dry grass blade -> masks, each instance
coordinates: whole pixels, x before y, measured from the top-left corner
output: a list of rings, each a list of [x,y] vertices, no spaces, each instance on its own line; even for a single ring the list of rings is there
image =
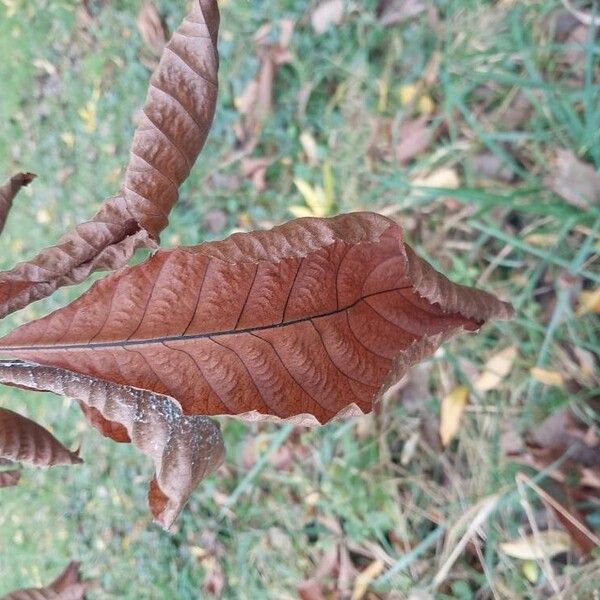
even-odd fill
[[[32,390],[52,392],[76,399],[99,411],[105,420],[122,424],[134,445],[153,460],[157,473],[151,483],[149,497],[150,507],[156,521],[166,529],[170,528],[178,514],[201,479],[216,470],[224,458],[224,448],[219,426],[204,416],[186,417],[171,398],[146,391],[116,384],[64,370],[18,361],[0,361],[0,383]]]
[[[33,421],[19,414],[4,408],[0,408],[0,456],[16,462],[28,463],[40,467],[46,467],[56,465],[77,464],[82,462],[77,452],[71,452],[66,448],[47,430]]]
[[[12,206],[13,200],[22,187],[27,186],[35,178],[35,174],[26,172],[28,173],[19,173],[10,178],[7,182],[0,186],[0,233],[3,231],[8,214]]]
[[[205,141],[212,122],[216,102],[218,57],[216,46],[219,16],[216,0],[194,1],[192,10],[173,35],[151,80],[142,118],[136,129],[120,194],[105,201],[100,210],[91,220],[80,225],[62,237],[57,245],[44,250],[30,261],[21,263],[11,270],[0,274],[0,318],[54,292],[58,287],[83,282],[95,270],[113,270],[125,265],[138,247],[155,247],[160,231],[166,226],[168,215],[178,196],[178,188],[186,178]]]

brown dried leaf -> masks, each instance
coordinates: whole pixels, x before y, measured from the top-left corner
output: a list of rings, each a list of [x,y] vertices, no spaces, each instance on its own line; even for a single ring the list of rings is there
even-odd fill
[[[0,456],[16,462],[22,462],[41,467],[56,465],[75,464],[84,462],[79,458],[78,452],[71,452],[66,448],[47,430],[35,422],[19,414],[4,408],[0,408]]]
[[[434,351],[446,339],[464,329],[475,332],[488,318],[509,318],[513,309],[484,292],[454,284],[415,255],[404,243],[400,226],[374,213],[356,213],[328,219],[307,218],[289,222],[270,231],[234,235],[223,241],[158,252],[145,263],[108,276],[71,304],[39,320],[24,325],[0,340],[0,351],[11,356],[174,397],[186,414],[238,414],[250,419],[272,416],[307,424],[325,423],[338,414],[357,414],[371,411],[385,390],[401,378],[410,366]]]
[[[155,5],[151,2],[145,2],[138,14],[137,19],[137,25],[141,36],[145,44],[150,51],[157,56],[161,55],[164,49],[166,42],[166,35],[158,12]]]
[[[240,121],[236,126],[236,135],[238,139],[238,145],[243,148],[242,153],[249,153],[257,145],[265,121],[272,112],[274,91],[274,83],[278,68],[292,61],[292,56],[289,47],[294,28],[294,22],[288,19],[282,19],[279,23],[280,36],[277,43],[270,43],[267,38],[271,30],[271,24],[267,23],[254,36],[256,51],[260,64],[256,75],[247,85],[243,92],[235,101],[237,109],[242,116]]]
[[[10,178],[7,182],[0,186],[0,233],[3,231],[8,214],[12,206],[12,203],[15,197],[22,187],[27,186],[36,176],[35,174],[27,172],[28,173],[19,173]]]
[[[400,125],[397,133],[398,141],[395,148],[396,159],[400,165],[404,165],[417,156],[424,152],[428,147],[434,138],[434,130],[428,124],[429,118],[426,116],[416,118],[403,121]]]
[[[21,473],[20,469],[12,469],[10,470],[6,470],[0,471],[0,488],[15,486],[19,483],[21,477]]]
[[[392,26],[409,20],[424,12],[427,8],[426,4],[419,0],[380,0],[377,7],[377,16],[380,23],[385,26]]]
[[[216,0],[196,0],[190,12],[173,35],[151,80],[141,120],[135,132],[122,187],[119,195],[106,201],[91,221],[81,224],[61,238],[57,246],[47,248],[32,260],[18,265],[10,271],[0,274],[0,317],[51,294],[59,287],[83,281],[95,270],[115,270],[126,263],[138,247],[156,247],[159,232],[167,225],[167,217],[178,196],[178,188],[186,178],[206,139],[213,118],[216,101],[218,60],[216,42],[219,17]]]
[[[48,391],[75,399],[99,411],[105,420],[122,425],[135,446],[152,459],[155,466],[156,474],[150,485],[149,500],[150,507],[156,521],[166,529],[170,528],[192,492],[200,481],[219,467],[224,457],[224,448],[219,426],[204,416],[186,417],[172,398],[147,391],[117,384],[62,369],[37,365],[21,361],[0,361],[0,382],[29,390]]]
[[[31,588],[18,590],[3,596],[2,600],[84,600],[86,593],[92,585],[92,581],[82,581],[79,571],[80,563],[74,561],[69,563],[62,573],[48,586],[41,588]]]
[[[559,458],[569,449],[569,460],[587,467],[600,467],[600,442],[596,439],[587,439],[587,428],[570,409],[564,408],[554,413],[547,418],[528,435],[527,443],[535,459],[545,464],[549,464]]]
[[[569,203],[578,208],[586,210],[595,205],[600,204],[600,176],[592,166],[579,160],[570,150],[560,149],[556,153],[556,157],[550,174],[545,181],[546,186]]]

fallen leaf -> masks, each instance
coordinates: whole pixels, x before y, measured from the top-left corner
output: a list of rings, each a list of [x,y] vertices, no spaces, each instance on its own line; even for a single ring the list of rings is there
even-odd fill
[[[395,154],[397,162],[402,166],[426,150],[434,139],[434,130],[428,125],[429,119],[425,116],[403,121],[398,128],[397,135],[398,142],[395,146]]]
[[[519,354],[515,346],[509,346],[491,357],[485,364],[483,373],[479,377],[474,384],[474,389],[480,392],[485,392],[497,389],[499,385],[503,380],[511,372],[513,364]]]
[[[440,437],[445,448],[450,442],[459,430],[461,419],[465,408],[468,401],[469,391],[466,386],[458,386],[443,398],[441,406],[440,429]]]
[[[176,403],[172,398],[129,386],[120,385],[59,368],[38,365],[21,361],[0,361],[0,382],[25,389],[51,392],[76,399],[97,410],[107,422],[122,424],[135,446],[152,459],[156,472],[154,479],[150,482],[149,503],[155,520],[166,529],[170,528],[192,492],[201,480],[220,466],[224,457],[223,441],[219,426],[205,416],[184,416]]]
[[[353,590],[351,600],[361,600],[367,592],[368,588],[375,578],[379,576],[385,566],[382,560],[374,560],[371,564],[358,574],[354,582]]]
[[[186,414],[243,414],[248,418],[271,416],[310,424],[327,422],[336,415],[370,412],[385,390],[404,374],[408,367],[436,349],[446,339],[464,329],[475,332],[489,318],[510,318],[512,309],[485,292],[453,284],[405,246],[399,225],[374,213],[355,213],[327,219],[301,219],[264,232],[238,233],[225,240],[187,248],[159,251],[146,262],[105,277],[71,304],[39,320],[28,323],[0,339],[0,352],[12,356],[176,398]]]
[[[21,477],[21,469],[11,469],[9,470],[0,470],[0,488],[16,486],[19,482]]]
[[[379,0],[376,13],[381,26],[390,26],[402,23],[411,19],[424,12],[427,8],[426,4],[420,0]]]
[[[141,119],[135,131],[129,161],[119,195],[104,202],[100,210],[91,220],[78,226],[60,239],[58,245],[46,249],[30,261],[19,264],[11,271],[0,273],[0,317],[49,295],[62,286],[82,282],[95,270],[112,270],[123,266],[140,246],[156,248],[159,232],[168,224],[167,216],[178,196],[178,187],[186,178],[206,139],[213,118],[217,93],[217,64],[216,38],[219,20],[216,0],[199,0],[194,3],[188,16],[174,33],[151,80]]]
[[[56,465],[78,464],[83,462],[79,457],[77,452],[71,452],[66,448],[49,432],[34,421],[5,408],[0,408],[0,456],[16,462],[28,463],[40,467],[46,467]]]
[[[570,204],[583,210],[587,210],[593,206],[600,204],[600,176],[593,167],[577,158],[573,152],[560,148],[556,153],[556,157],[549,175],[545,180],[545,185]]]
[[[499,546],[501,551],[508,556],[523,560],[543,560],[545,557],[550,558],[569,550],[571,546],[569,535],[565,532],[558,530],[549,530],[540,532],[537,536],[534,535],[524,536],[512,541],[500,543]]]
[[[79,571],[80,567],[80,563],[76,562],[70,562],[61,574],[48,586],[41,588],[30,588],[14,591],[2,597],[2,600],[84,600],[86,592],[89,590],[93,582],[89,581],[82,581]]]
[[[159,57],[163,52],[166,41],[166,37],[159,13],[155,5],[151,2],[147,1],[143,5],[140,10],[137,17],[137,26],[143,41],[148,49],[155,55]]]
[[[531,430],[528,435],[526,441],[529,448],[534,457],[544,465],[549,464],[562,456],[565,452],[569,451],[569,460],[587,467],[600,467],[600,442],[594,439],[588,440],[588,426],[584,423],[568,408],[564,408],[547,417],[542,423]]]
[[[451,189],[457,189],[460,185],[460,179],[455,169],[447,167],[442,167],[426,175],[413,178],[411,182],[413,186],[418,187],[442,188]]]
[[[564,380],[562,375],[558,372],[545,369],[538,367],[534,367],[529,370],[532,378],[546,385],[560,387],[564,387]]]
[[[0,186],[0,233],[3,231],[8,214],[12,206],[12,202],[22,187],[27,186],[37,176],[32,173],[18,173],[9,179],[7,182]]]
[[[344,15],[344,0],[324,0],[311,12],[311,24],[316,34],[319,35],[325,33],[330,27],[338,25],[341,23]]]
[[[597,314],[600,314],[600,287],[599,287],[592,291],[582,291],[579,296],[578,300],[577,315],[581,316],[590,312]]]
[[[475,173],[481,177],[506,182],[510,182],[514,180],[514,174],[512,170],[498,155],[491,152],[481,152],[470,159],[471,167]]]

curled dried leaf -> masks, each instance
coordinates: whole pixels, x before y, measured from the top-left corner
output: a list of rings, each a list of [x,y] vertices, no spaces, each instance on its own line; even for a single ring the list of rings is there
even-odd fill
[[[0,234],[4,228],[8,214],[12,206],[12,203],[15,197],[22,187],[27,186],[35,178],[35,174],[27,172],[28,173],[19,173],[10,178],[7,182],[0,186]]]
[[[141,121],[136,129],[120,194],[105,201],[100,210],[94,217],[63,236],[57,245],[44,250],[34,258],[0,274],[0,318],[54,292],[57,288],[84,281],[94,270],[115,270],[124,265],[139,247],[155,248],[159,233],[167,225],[167,217],[178,196],[178,187],[185,180],[205,141],[212,122],[216,102],[218,59],[216,45],[219,16],[216,0],[196,0],[191,10],[166,46],[160,62],[151,79]]]
[[[170,396],[180,403],[185,414],[237,414],[252,419],[265,417],[290,418],[302,424],[324,423],[336,416],[370,412],[386,389],[401,378],[411,365],[431,353],[446,339],[462,330],[476,331],[487,319],[510,317],[513,309],[488,293],[454,284],[422,260],[403,242],[401,229],[396,223],[373,213],[358,213],[327,219],[298,219],[268,231],[234,235],[223,241],[159,252],[143,264],[123,270],[98,282],[78,300],[42,319],[25,325],[0,340],[0,351],[11,356]]]
[[[165,528],[170,528],[192,492],[203,477],[215,471],[221,465],[224,455],[224,446],[219,426],[204,416],[185,417],[173,399],[147,391],[117,384],[65,370],[18,361],[0,361],[0,382],[27,389],[52,392],[75,399],[98,411],[105,421],[122,424],[134,445],[153,460],[156,474],[150,486],[149,501],[155,520]]]
[[[71,452],[66,448],[49,432],[34,421],[5,408],[0,408],[0,456],[16,462],[22,462],[41,467],[69,464],[77,464],[82,462],[77,452]]]

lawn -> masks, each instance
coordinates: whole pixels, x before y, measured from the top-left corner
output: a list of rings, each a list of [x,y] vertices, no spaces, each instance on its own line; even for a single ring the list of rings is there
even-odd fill
[[[81,561],[84,576],[97,582],[89,598],[157,599],[230,598],[298,598],[297,586],[314,577],[319,582],[303,598],[482,599],[571,597],[585,599],[600,593],[600,551],[583,552],[562,513],[551,508],[547,495],[570,507],[589,531],[600,536],[600,460],[584,468],[551,444],[569,427],[550,429],[550,441],[526,444],[550,415],[562,415],[566,406],[580,415],[587,443],[597,445],[600,417],[592,408],[599,396],[600,308],[600,143],[600,45],[594,30],[569,15],[559,1],[343,2],[342,14],[326,14],[299,0],[223,0],[221,4],[219,100],[213,129],[161,237],[164,247],[222,238],[233,231],[267,228],[301,214],[324,216],[359,210],[378,211],[399,222],[416,251],[454,281],[483,288],[514,304],[516,319],[487,325],[479,334],[457,337],[412,372],[401,388],[390,394],[381,413],[309,429],[221,420],[227,448],[226,465],[201,484],[169,535],[152,523],[145,498],[152,465],[130,445],[113,444],[90,428],[75,403],[58,397],[1,388],[1,405],[35,418],[71,448],[81,445],[82,466],[44,470],[25,469],[19,486],[0,490],[0,593],[47,583],[72,559]],[[117,192],[134,126],[157,57],[137,19],[141,1],[0,0],[0,180],[18,170],[35,171],[38,179],[19,195],[0,240],[0,268],[7,269],[55,242],[62,233],[93,214],[105,198]],[[64,305],[90,284],[63,289],[1,321],[0,332]],[[284,56],[275,70],[271,106],[252,105],[252,86],[266,54]],[[186,11],[184,0],[159,0],[156,4],[166,30],[172,33]],[[455,427],[440,417],[442,405],[462,407],[461,394],[469,399]],[[533,534],[546,541],[546,555],[522,542]],[[442,445],[439,429],[451,429],[452,439]],[[557,552],[551,550],[547,531],[556,534]]]

